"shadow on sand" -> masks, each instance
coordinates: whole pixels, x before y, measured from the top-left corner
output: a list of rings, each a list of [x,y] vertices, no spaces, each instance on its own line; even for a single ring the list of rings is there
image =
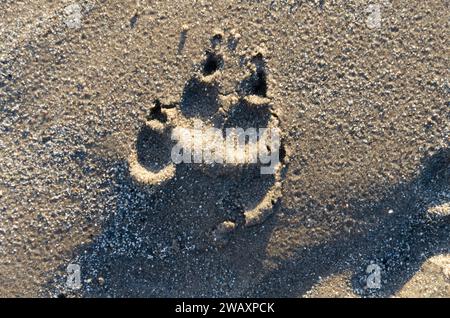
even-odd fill
[[[135,185],[128,175],[126,164],[119,163],[117,177],[117,197],[116,212],[105,225],[103,232],[88,245],[79,247],[75,252],[73,262],[80,264],[84,283],[80,295],[95,297],[200,297],[204,296],[217,297],[296,297],[302,295],[323,278],[345,271],[353,273],[351,284],[354,291],[363,296],[389,296],[395,294],[417,271],[426,259],[436,254],[450,251],[450,217],[436,217],[429,215],[426,211],[438,194],[449,190],[450,180],[450,149],[443,149],[431,157],[424,160],[420,174],[414,180],[391,189],[386,197],[373,205],[374,209],[362,211],[355,208],[351,213],[356,217],[363,217],[369,220],[367,228],[360,234],[341,234],[326,243],[307,248],[298,248],[293,256],[279,264],[276,270],[267,270],[262,262],[267,258],[266,247],[273,231],[277,224],[277,213],[284,212],[301,214],[306,211],[286,211],[281,200],[274,208],[276,213],[262,225],[249,228],[239,227],[225,247],[212,246],[209,234],[215,225],[226,217],[232,218],[240,211],[242,204],[251,193],[239,192],[240,179],[225,180],[190,171],[188,166],[178,170],[176,178],[165,186],[163,190],[154,191]],[[366,268],[371,262],[381,267],[381,289],[366,289]],[[64,276],[49,284],[64,293]],[[98,282],[99,276],[105,279]],[[390,208],[394,213],[387,213]]]

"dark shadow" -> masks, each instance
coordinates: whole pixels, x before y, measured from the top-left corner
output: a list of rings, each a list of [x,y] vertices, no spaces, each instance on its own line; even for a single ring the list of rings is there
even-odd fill
[[[202,119],[210,119],[216,113],[220,106],[218,98],[219,96],[219,86],[215,83],[201,80],[194,76],[185,84],[180,104],[180,109],[184,116],[189,117],[196,117]],[[202,76],[206,77],[211,75],[223,68],[224,64],[223,56],[211,50],[205,52],[206,56],[201,66],[201,70]]]
[[[174,144],[171,140],[169,134],[165,135],[156,132],[144,125],[139,131],[136,142],[137,158],[140,164],[147,169],[154,172],[161,170],[171,162],[170,152]]]
[[[214,52],[210,51],[206,51],[206,58],[203,64],[202,69],[202,74],[205,76],[211,75],[213,74],[220,69],[223,68],[224,62],[223,57],[220,55]]]
[[[187,117],[196,117],[204,119],[208,119],[216,113],[219,107],[219,103],[218,99],[219,91],[218,87],[215,85],[204,83],[195,78],[193,78],[187,82],[184,89],[180,105],[181,112]]]
[[[255,95],[263,97],[266,97],[267,91],[266,75],[264,71],[258,71],[243,80],[240,86],[240,90],[243,94],[248,95]]]
[[[254,95],[262,97],[267,97],[267,91],[268,87],[267,83],[266,64],[263,58],[262,54],[258,54],[252,58],[252,62],[255,66],[256,70],[239,84],[238,89],[241,95]]]
[[[181,53],[183,50],[186,42],[187,36],[187,31],[181,31],[180,33],[179,42],[177,50],[177,54],[181,54]]]
[[[211,47],[212,49],[216,49],[222,42],[223,39],[223,35],[219,33],[212,36],[210,41]]]
[[[399,186],[389,191],[390,195],[375,204],[373,209],[366,211],[366,218],[375,220],[369,224],[361,234],[354,235],[342,234],[331,241],[314,247],[298,250],[295,255],[277,269],[266,274],[260,283],[247,291],[247,296],[270,297],[295,297],[305,293],[322,278],[345,271],[353,272],[352,285],[354,292],[363,296],[387,297],[396,293],[417,271],[425,260],[434,255],[450,252],[450,217],[434,217],[425,212],[433,200],[428,197],[449,189],[450,179],[450,149],[444,149],[424,161],[422,172],[416,179],[407,184]],[[381,288],[367,288],[367,267],[371,264],[377,264],[381,270]],[[353,213],[360,214],[357,208]],[[392,210],[390,215],[388,208]]]
[[[232,106],[224,124],[224,129],[228,128],[239,127],[244,129],[253,128],[259,129],[260,128],[267,128],[268,126],[271,115],[270,108],[269,104],[254,106],[249,104],[244,100],[240,100],[238,103]]]
[[[130,27],[131,29],[135,28],[138,21],[139,16],[136,12],[136,14],[134,14],[132,18],[130,20]]]
[[[292,257],[282,262],[276,270],[266,270],[261,262],[267,258],[266,248],[275,226],[279,226],[277,214],[298,213],[284,208],[282,201],[275,205],[273,216],[262,225],[250,228],[239,227],[225,247],[218,247],[211,244],[210,231],[226,218],[239,222],[243,207],[249,199],[265,193],[265,180],[259,180],[252,172],[213,178],[187,165],[179,166],[176,177],[160,190],[151,192],[149,187],[138,186],[129,178],[126,164],[118,163],[116,185],[117,210],[105,225],[102,233],[91,243],[76,250],[72,262],[80,264],[84,279],[93,278],[90,282],[84,283],[80,295],[94,297],[241,297],[296,297],[304,294],[323,278],[345,271],[353,272],[352,285],[354,291],[363,296],[389,296],[394,294],[412,277],[427,258],[439,253],[450,252],[450,219],[430,216],[426,211],[433,199],[428,196],[448,190],[450,182],[449,149],[444,149],[425,161],[421,174],[409,183],[394,187],[385,198],[373,204],[373,208],[365,212],[369,224],[360,231],[349,234],[342,230],[340,234],[327,242],[316,246],[299,247]],[[380,289],[369,289],[365,287],[367,277],[366,268],[371,262],[381,266],[382,285]],[[64,277],[58,277],[55,282],[48,283],[53,287],[64,285]],[[354,210],[345,212],[359,216],[360,212],[357,206]],[[104,284],[97,283],[97,277],[104,277]],[[393,209],[393,214],[386,213],[387,209]],[[361,209],[368,202],[362,202]],[[303,211],[306,215],[312,211]]]
[[[266,177],[251,178],[245,173],[240,176],[218,176],[213,178],[186,165],[180,166],[174,179],[168,182],[162,190],[152,191],[150,187],[136,185],[127,175],[127,166],[121,163],[117,169],[117,210],[106,224],[101,234],[89,245],[82,246],[74,252],[75,258],[70,262],[81,265],[82,279],[93,279],[84,283],[79,295],[90,297],[173,297],[238,296],[255,277],[263,257],[262,252],[270,231],[261,232],[259,227],[243,229],[242,210],[251,201],[257,201],[257,196],[265,194]],[[212,244],[211,231],[224,220],[232,220],[240,224],[229,244],[223,247]],[[60,289],[62,295],[68,294],[64,287],[64,277],[59,277],[55,282],[51,282],[52,288]],[[104,285],[97,282],[99,277],[104,278]],[[253,239],[257,234],[258,240]]]

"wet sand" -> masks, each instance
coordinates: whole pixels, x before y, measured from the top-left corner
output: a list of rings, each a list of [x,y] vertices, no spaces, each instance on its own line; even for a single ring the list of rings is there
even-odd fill
[[[5,1],[0,4],[0,232],[0,296],[137,297],[218,296],[329,297],[450,297],[446,260],[450,249],[448,204],[450,199],[449,109],[449,1],[220,1],[81,1],[30,1],[23,2]],[[203,117],[216,99],[223,105],[240,97],[240,85],[252,72],[252,56],[262,51],[267,75],[265,95],[279,123],[285,153],[280,174],[280,195],[270,196],[267,218],[253,226],[245,226],[244,213],[266,197],[273,182],[249,171],[235,171],[232,178],[212,175],[186,165],[179,166],[174,177],[159,187],[138,182],[130,171],[130,156],[141,144],[156,145],[159,140],[141,134],[155,101],[183,109],[190,97],[194,106],[182,115]],[[224,55],[216,80],[217,94],[212,102],[202,86],[191,86],[217,34],[221,34],[220,52]],[[73,263],[81,265],[82,289],[72,290],[66,286],[66,267]],[[368,265],[377,264],[381,271],[381,288],[367,289]],[[231,220],[237,224],[219,244],[214,240],[218,224]],[[166,159],[156,146],[141,155],[150,162]]]

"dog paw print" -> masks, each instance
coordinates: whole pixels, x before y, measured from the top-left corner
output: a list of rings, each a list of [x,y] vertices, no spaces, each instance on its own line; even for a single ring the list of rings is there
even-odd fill
[[[259,50],[248,57],[247,74],[244,78],[237,80],[231,93],[223,93],[221,84],[222,74],[227,62],[225,49],[222,45],[223,34],[215,34],[211,40],[211,47],[206,50],[204,60],[195,67],[193,76],[186,83],[180,101],[173,102],[156,99],[150,107],[148,116],[138,134],[135,146],[129,158],[129,171],[134,181],[153,189],[163,189],[170,184],[176,188],[178,181],[183,186],[181,180],[194,183],[200,174],[214,179],[215,189],[211,183],[205,182],[198,184],[206,191],[222,192],[215,196],[217,200],[216,205],[220,211],[205,211],[204,217],[209,217],[216,222],[210,232],[211,238],[215,241],[224,242],[237,227],[246,227],[262,223],[273,211],[274,205],[281,196],[281,175],[285,153],[280,137],[279,118],[273,105],[270,90],[269,74],[264,53]]]

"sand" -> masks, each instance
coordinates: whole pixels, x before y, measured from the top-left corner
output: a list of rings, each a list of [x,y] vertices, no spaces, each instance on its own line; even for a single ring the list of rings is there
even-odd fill
[[[449,109],[449,1],[441,1],[208,1],[3,1],[0,5],[0,267],[0,297],[175,297],[179,296],[370,297],[450,297],[445,271],[433,262],[433,257],[448,259],[450,222],[448,208],[450,194]],[[186,164],[167,170],[163,183],[135,177],[168,165],[164,140],[144,130],[158,100],[169,113],[176,108],[175,127],[191,117],[213,123],[216,103],[223,119],[235,105],[268,105],[267,110],[254,116],[245,106],[232,123],[257,125],[263,118],[275,118],[282,137],[283,157],[278,174],[263,176],[256,167],[233,167],[224,174]],[[81,289],[73,289],[66,284],[68,264],[79,264],[81,272]],[[367,288],[367,266],[380,266],[380,288]],[[263,202],[264,218],[246,227],[245,214]],[[257,73],[262,64],[253,57],[262,56],[266,78],[260,83]],[[132,168],[137,159],[142,170]]]

